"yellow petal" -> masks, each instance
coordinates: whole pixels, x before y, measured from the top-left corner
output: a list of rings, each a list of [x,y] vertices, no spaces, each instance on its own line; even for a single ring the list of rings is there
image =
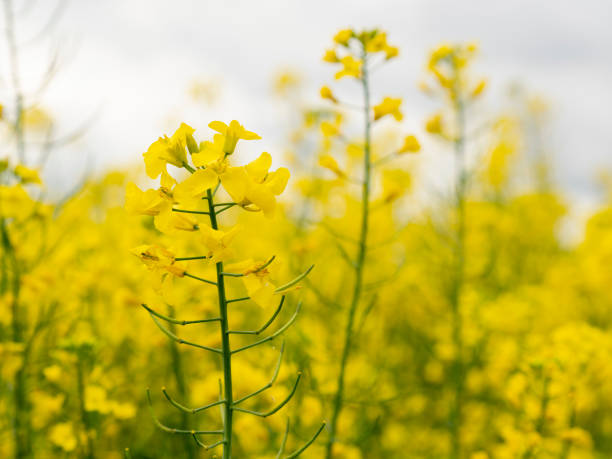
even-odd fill
[[[250,177],[254,179],[256,182],[261,183],[265,178],[272,163],[272,159],[269,153],[263,152],[257,159],[251,162],[245,166],[245,168]]]
[[[238,203],[243,201],[247,188],[248,180],[249,180],[245,169],[241,167],[230,167],[220,176],[221,182],[224,188],[230,195],[234,201]]]
[[[226,132],[228,128],[228,126],[224,123],[220,121],[214,121],[210,123],[209,123],[208,127],[220,133],[221,134],[225,135]]]
[[[189,201],[203,197],[206,193],[208,189],[215,187],[218,179],[216,174],[211,169],[201,169],[197,170],[185,180],[177,185],[174,190],[174,197],[178,202]]]
[[[285,189],[287,185],[288,181],[290,177],[290,171],[286,168],[282,167],[268,175],[265,183],[274,195],[280,195]]]

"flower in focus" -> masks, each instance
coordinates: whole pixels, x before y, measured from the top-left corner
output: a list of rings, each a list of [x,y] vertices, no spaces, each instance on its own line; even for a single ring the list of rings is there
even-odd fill
[[[230,122],[229,126],[220,121],[214,121],[209,124],[209,127],[223,135],[225,139],[223,147],[223,151],[228,155],[233,153],[236,147],[238,140],[242,139],[245,140],[256,140],[261,138],[260,136],[253,132],[246,130],[238,121],[234,120]]]
[[[230,167],[221,178],[223,186],[237,204],[248,210],[262,210],[265,216],[269,217],[273,216],[276,204],[275,196],[280,195],[286,187],[290,174],[287,168],[282,167],[273,172],[269,172],[272,161],[270,154],[265,152],[255,160],[243,167]],[[256,205],[256,209],[250,208],[251,204]]]
[[[140,259],[150,270],[160,272],[167,272],[179,277],[183,277],[185,273],[185,269],[182,266],[175,264],[175,257],[173,253],[166,249],[158,245],[142,245],[132,249],[132,253]]]
[[[234,252],[230,245],[240,229],[237,225],[228,231],[216,230],[208,226],[203,226],[202,230],[203,234],[204,245],[208,250],[208,256],[211,260],[214,263],[226,261],[234,256]]]
[[[165,170],[167,164],[171,164],[177,167],[183,167],[187,164],[186,151],[185,149],[188,145],[191,152],[195,148],[195,141],[192,135],[195,130],[186,124],[182,122],[180,126],[170,138],[166,136],[162,137],[155,141],[143,155],[145,164],[146,172],[149,177],[155,179]]]
[[[268,262],[255,262],[251,258],[242,262],[234,264],[228,267],[228,270],[242,274],[242,280],[249,296],[255,303],[264,308],[268,308],[276,302],[275,298],[275,291],[276,287],[270,282],[270,273],[268,269]]]

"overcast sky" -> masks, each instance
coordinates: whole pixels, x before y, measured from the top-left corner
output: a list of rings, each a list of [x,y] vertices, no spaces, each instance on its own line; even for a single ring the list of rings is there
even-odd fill
[[[612,3],[608,0],[407,0],[335,1],[247,0],[185,1],[133,0],[68,0],[62,16],[52,34],[52,44],[60,43],[65,64],[51,88],[47,100],[66,132],[96,113],[95,122],[81,143],[56,158],[61,164],[52,178],[57,183],[84,167],[86,156],[96,168],[136,163],[147,146],[173,122],[184,120],[206,135],[208,121],[237,119],[263,137],[259,150],[282,149],[283,118],[270,93],[270,79],[279,68],[297,68],[311,87],[313,100],[317,100],[316,88],[331,80],[332,69],[320,59],[336,30],[346,27],[379,27],[388,31],[389,41],[401,48],[400,58],[377,76],[378,94],[403,96],[407,129],[416,130],[431,111],[431,103],[416,89],[428,50],[440,41],[478,40],[482,50],[477,70],[491,79],[493,91],[515,81],[550,100],[553,111],[551,135],[546,141],[554,151],[558,178],[570,195],[579,200],[594,199],[593,178],[598,170],[612,167]],[[17,17],[19,42],[25,43],[46,19],[54,3],[50,0],[30,0],[26,14]],[[186,91],[192,81],[200,78],[217,80],[221,91],[217,102],[211,106],[194,108]],[[24,49],[21,67],[27,79],[39,74],[50,45],[44,41]],[[2,47],[3,65],[6,70],[6,46]],[[18,11],[23,1],[13,0]]]

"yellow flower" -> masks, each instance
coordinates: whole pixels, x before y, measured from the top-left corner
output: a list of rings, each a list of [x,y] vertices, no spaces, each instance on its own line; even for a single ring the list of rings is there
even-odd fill
[[[326,51],[323,58],[323,61],[331,63],[336,63],[340,62],[340,60],[337,55],[335,50],[331,49]]]
[[[374,107],[374,120],[377,120],[387,115],[392,115],[397,121],[401,121],[403,119],[403,115],[400,110],[400,106],[403,100],[396,98],[385,97],[382,102]]]
[[[53,426],[50,430],[49,435],[49,439],[52,443],[61,448],[66,452],[70,452],[74,451],[77,446],[77,441],[72,424],[73,423],[68,422],[63,423],[59,423]]]
[[[264,308],[270,307],[276,303],[275,292],[276,287],[269,281],[270,273],[267,267],[268,262],[256,262],[250,259],[227,267],[229,271],[243,274],[242,279],[244,285],[247,291],[248,295],[255,303]]]
[[[51,366],[44,368],[43,373],[44,377],[49,381],[54,383],[58,383],[61,379],[62,373],[63,373],[61,367],[58,365],[51,365]]]
[[[437,134],[441,135],[443,131],[443,123],[442,114],[438,113],[431,116],[426,122],[426,131],[432,134]]]
[[[14,171],[15,175],[19,177],[22,183],[31,183],[42,184],[38,171],[34,169],[31,169],[25,166],[20,164],[15,167]]]
[[[385,55],[386,60],[389,60],[393,58],[398,56],[399,52],[398,48],[394,46],[386,46],[384,49],[386,56]]]
[[[133,418],[136,414],[136,407],[132,403],[128,402],[123,403],[115,401],[110,401],[110,408],[113,415],[118,419],[123,420]]]
[[[209,251],[208,255],[213,263],[226,261],[234,256],[234,252],[230,245],[238,232],[240,228],[236,226],[226,232],[222,230],[216,230],[208,226],[203,226],[202,230],[203,236],[204,244]]]
[[[410,174],[402,170],[388,170],[383,172],[383,177],[382,184],[383,188],[382,197],[382,201],[386,203],[390,203],[398,199],[410,189],[412,183],[412,179]]]
[[[133,214],[155,216],[164,211],[169,207],[171,208],[173,202],[168,190],[160,189],[159,190],[149,189],[145,191],[140,190],[135,184],[130,182],[126,187],[126,201],[125,206],[127,211]]]
[[[357,78],[360,78],[361,76],[362,61],[360,59],[356,59],[351,56],[346,56],[339,60],[343,64],[343,68],[335,74],[335,78],[339,79],[346,76]]]
[[[319,159],[319,165],[335,173],[339,177],[345,177],[346,174],[341,170],[338,164],[334,158],[330,155],[322,155]]]
[[[403,146],[399,149],[398,153],[414,153],[419,152],[421,147],[419,142],[417,138],[413,135],[409,135],[405,137]]]
[[[479,81],[479,82],[474,88],[471,93],[471,97],[474,98],[478,97],[484,90],[485,89],[487,84],[486,80],[483,79]]]
[[[255,133],[246,130],[238,121],[234,120],[230,122],[229,126],[220,121],[214,121],[209,124],[209,127],[223,135],[225,139],[223,147],[223,151],[228,155],[233,153],[236,147],[238,140],[242,139],[245,140],[254,140],[262,138]]]
[[[176,185],[173,191],[173,196],[176,202],[186,205],[194,204],[198,202],[202,197],[206,195],[208,189],[214,188],[218,181],[218,176],[213,170],[208,168],[206,169],[199,169],[197,170],[185,180]]]
[[[177,182],[166,172],[162,171],[161,186],[158,190],[151,189],[144,191],[140,190],[135,184],[129,182],[126,188],[126,210],[133,214],[154,216],[154,223],[156,228],[163,233],[172,233],[177,230],[194,231],[198,228],[197,220],[188,214],[174,212],[173,207],[175,200],[172,188]],[[206,177],[196,176],[196,179],[179,188],[179,192],[185,201],[191,204],[200,191],[202,186],[208,186],[209,182],[206,182]]]
[[[141,260],[150,270],[160,272],[168,272],[178,277],[183,277],[185,273],[185,269],[183,266],[175,264],[175,257],[173,253],[166,249],[158,245],[143,245],[133,248],[131,252]]]
[[[337,100],[328,86],[322,86],[320,90],[320,95],[323,99],[327,99],[337,104]]]
[[[387,40],[385,32],[377,32],[373,37],[366,39],[365,46],[366,51],[370,53],[374,53],[382,51],[388,46]]]
[[[228,168],[227,172],[221,176],[221,181],[224,188],[230,195],[234,201],[248,210],[261,210],[267,218],[273,216],[276,204],[275,196],[280,195],[285,189],[290,176],[288,169],[282,167],[273,172],[268,172],[272,162],[271,156],[265,152],[255,160],[243,167],[236,167]],[[250,208],[251,204],[255,205],[256,209]]]
[[[349,39],[350,40],[353,36],[353,31],[350,29],[344,29],[342,30],[341,30],[335,35],[333,39],[336,43],[341,45],[344,46],[348,46]]]
[[[194,149],[195,143],[192,135],[195,130],[183,122],[180,126],[170,138],[166,136],[162,137],[155,141],[143,155],[147,175],[151,178],[156,178],[165,170],[168,163],[178,167],[183,167],[187,163],[186,152],[185,148],[190,145],[190,150]]]
[[[105,389],[97,385],[89,385],[85,388],[84,405],[85,410],[91,412],[96,411],[103,414],[109,413],[111,408],[110,404],[107,398],[107,394]]]

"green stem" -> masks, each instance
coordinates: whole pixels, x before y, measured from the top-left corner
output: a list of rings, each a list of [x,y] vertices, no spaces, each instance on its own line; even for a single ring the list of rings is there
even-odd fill
[[[227,301],[224,283],[223,266],[221,261],[216,264],[218,298],[219,302],[220,322],[220,326],[222,345],[222,353],[224,380],[224,396],[225,402],[223,406],[223,459],[231,459],[232,436],[233,398],[231,364],[231,352],[229,336],[229,329],[227,309]],[[218,230],[217,215],[211,190],[207,190],[207,197],[209,208],[209,214],[211,226],[214,230]]]
[[[94,459],[94,451],[93,438],[90,432],[91,427],[88,413],[85,406],[85,386],[83,370],[83,361],[81,356],[79,354],[77,362],[77,387],[79,407],[82,425],[85,432],[86,441],[84,457],[88,459]]]
[[[364,177],[362,185],[361,208],[361,224],[357,258],[354,264],[355,274],[355,281],[344,334],[344,340],[337,383],[337,389],[333,401],[329,438],[326,447],[326,458],[331,459],[333,455],[333,445],[336,440],[338,420],[343,407],[345,384],[346,367],[352,350],[355,315],[361,295],[363,284],[363,271],[367,247],[367,243],[369,216],[369,210],[371,170],[371,129],[370,106],[370,97],[367,64],[367,55],[364,48],[362,55],[362,66],[363,72],[361,80],[364,99],[365,136],[364,155]]]
[[[29,353],[24,349],[21,364],[14,376],[14,395],[13,399],[14,407],[13,419],[14,427],[15,457],[20,459],[30,457],[32,453],[31,442],[31,426],[27,386],[27,376]],[[8,277],[8,271],[11,271],[11,314],[12,342],[24,344],[22,316],[20,305],[21,281],[21,269],[8,230],[5,219],[0,219],[0,226],[2,244],[6,257],[10,266],[6,273]],[[8,280],[7,278],[6,283],[8,287]]]
[[[452,340],[454,351],[454,360],[452,368],[454,391],[454,398],[450,413],[449,425],[451,438],[451,457],[456,458],[461,457],[461,431],[463,404],[463,395],[465,372],[463,357],[462,325],[461,310],[461,296],[463,291],[465,264],[465,250],[466,216],[465,206],[467,186],[467,177],[465,161],[465,107],[457,91],[455,109],[457,124],[457,135],[454,142],[456,187],[456,205],[457,219],[456,252],[455,265],[450,293]]]

